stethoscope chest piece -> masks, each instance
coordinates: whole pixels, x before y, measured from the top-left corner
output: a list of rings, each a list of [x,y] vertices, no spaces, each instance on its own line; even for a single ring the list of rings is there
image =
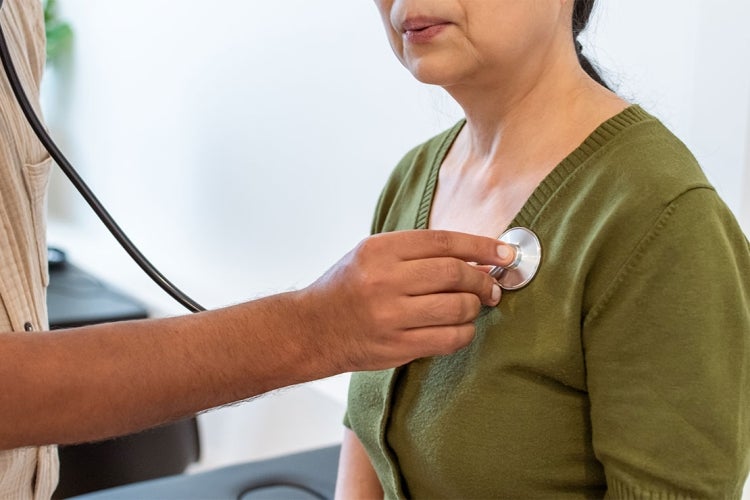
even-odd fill
[[[513,246],[517,254],[515,259],[508,267],[496,267],[490,271],[490,275],[494,277],[504,290],[516,290],[524,287],[534,278],[540,266],[542,253],[541,245],[536,235],[529,229],[522,227],[514,227],[504,232],[497,240]]]

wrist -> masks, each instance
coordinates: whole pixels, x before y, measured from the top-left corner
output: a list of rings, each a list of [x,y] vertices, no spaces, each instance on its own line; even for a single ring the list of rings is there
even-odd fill
[[[290,310],[294,313],[298,327],[297,336],[308,355],[311,359],[305,360],[316,364],[311,368],[319,373],[319,379],[348,371],[351,364],[345,346],[345,339],[337,339],[336,335],[338,323],[332,315],[330,309],[336,309],[331,297],[326,296],[317,288],[310,286],[289,294]],[[338,310],[336,314],[346,314],[346,311]]]

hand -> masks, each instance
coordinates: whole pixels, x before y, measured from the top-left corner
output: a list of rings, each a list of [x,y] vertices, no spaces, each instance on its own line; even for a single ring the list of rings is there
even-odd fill
[[[364,240],[314,283],[302,291],[303,317],[309,319],[307,326],[317,337],[318,351],[342,371],[374,370],[398,366],[420,357],[453,353],[468,344],[474,336],[475,328],[473,323],[483,304],[494,306],[500,301],[501,288],[487,273],[487,268],[467,263],[474,262],[485,265],[508,265],[513,261],[514,251],[511,247],[491,238],[444,231],[416,230],[379,234]]]

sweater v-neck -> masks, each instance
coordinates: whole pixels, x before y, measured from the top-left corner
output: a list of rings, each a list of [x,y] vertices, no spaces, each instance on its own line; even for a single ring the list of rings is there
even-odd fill
[[[601,124],[574,150],[563,159],[542,181],[534,190],[508,227],[525,226],[530,227],[547,202],[576,170],[605,146],[622,131],[630,126],[653,118],[638,105],[632,105]],[[464,118],[446,133],[430,165],[415,224],[415,229],[427,229],[431,210],[436,190],[440,169],[449,151],[466,122]]]

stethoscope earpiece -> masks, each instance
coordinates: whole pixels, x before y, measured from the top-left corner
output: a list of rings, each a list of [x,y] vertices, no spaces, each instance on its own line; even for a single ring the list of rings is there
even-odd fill
[[[515,260],[508,267],[495,267],[490,272],[504,290],[517,290],[527,285],[535,276],[540,266],[542,253],[541,245],[536,235],[529,229],[522,227],[514,227],[505,232],[497,239],[514,247],[516,254]]]

